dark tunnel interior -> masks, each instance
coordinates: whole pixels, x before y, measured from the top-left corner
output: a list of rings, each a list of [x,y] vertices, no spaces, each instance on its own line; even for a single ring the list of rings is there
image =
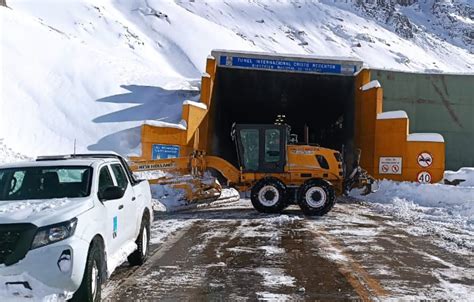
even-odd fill
[[[291,126],[292,133],[297,134],[300,143],[304,142],[304,126],[309,125],[309,143],[339,150],[344,146],[346,153],[353,148],[354,128],[354,76],[347,76],[253,70],[222,68],[217,69],[210,116],[212,141],[211,153],[227,160],[237,166],[235,147],[230,135],[232,123],[253,124],[274,124],[277,115],[285,115],[287,124]]]

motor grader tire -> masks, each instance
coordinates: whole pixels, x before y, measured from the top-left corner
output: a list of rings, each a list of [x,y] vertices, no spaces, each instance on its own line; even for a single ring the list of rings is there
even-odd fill
[[[285,184],[278,179],[273,177],[268,177],[260,180],[252,187],[251,192],[251,201],[254,207],[258,212],[265,213],[280,213],[287,205],[287,195],[286,188]]]
[[[327,182],[323,180],[319,179],[312,179],[307,181],[299,188],[297,200],[300,207],[304,214],[308,216],[322,216],[329,212],[334,206],[336,201],[336,197],[334,188]]]

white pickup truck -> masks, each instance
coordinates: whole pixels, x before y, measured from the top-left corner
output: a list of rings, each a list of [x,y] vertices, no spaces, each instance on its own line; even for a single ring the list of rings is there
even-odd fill
[[[0,166],[0,302],[24,298],[41,299],[48,297],[61,300],[70,299],[74,301],[101,301],[101,286],[117,266],[128,260],[131,265],[141,265],[146,259],[149,245],[150,227],[153,217],[150,187],[147,181],[137,181],[123,158],[113,153],[41,157],[34,161]]]

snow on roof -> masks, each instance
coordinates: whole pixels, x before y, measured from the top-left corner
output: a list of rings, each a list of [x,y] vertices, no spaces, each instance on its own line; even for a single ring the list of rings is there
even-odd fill
[[[414,134],[409,134],[408,139],[408,141],[425,142],[444,142],[444,140],[443,136],[437,133],[412,133]]]
[[[62,166],[92,166],[96,162],[112,161],[112,160],[116,161],[116,159],[93,158],[81,159],[73,159],[55,160],[33,161],[27,161],[12,163],[0,166],[3,170],[5,168],[34,167],[39,167]]]
[[[187,129],[187,125],[186,121],[182,120],[177,124],[173,123],[166,122],[153,120],[145,120],[143,123],[143,124],[155,127],[168,128],[174,128],[182,130],[186,130]]]
[[[183,103],[183,105],[190,105],[201,108],[205,110],[207,110],[207,105],[203,103],[199,102],[197,102],[189,100],[185,100]]]
[[[404,118],[407,119],[408,117],[407,113],[404,111],[401,110],[397,111],[390,111],[377,114],[377,118],[378,120],[391,119],[400,119]]]
[[[364,91],[374,88],[380,88],[381,86],[381,84],[376,80],[374,80],[364,85],[360,88],[363,92]]]

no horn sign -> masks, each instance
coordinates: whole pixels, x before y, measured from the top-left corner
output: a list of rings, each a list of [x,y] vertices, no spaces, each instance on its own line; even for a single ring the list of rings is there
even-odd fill
[[[428,152],[423,152],[418,155],[417,160],[418,163],[420,167],[426,168],[431,166],[433,162],[433,158],[431,154]]]

